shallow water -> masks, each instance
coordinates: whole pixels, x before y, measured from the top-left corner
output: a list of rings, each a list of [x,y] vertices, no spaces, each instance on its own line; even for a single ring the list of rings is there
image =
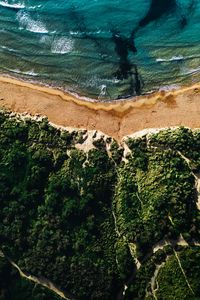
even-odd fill
[[[63,88],[63,89],[93,98],[106,99],[116,99],[148,92],[161,88],[175,87],[187,83],[191,83],[199,80],[200,66],[200,2],[196,0],[112,0],[23,0],[1,0],[0,5],[0,72]]]

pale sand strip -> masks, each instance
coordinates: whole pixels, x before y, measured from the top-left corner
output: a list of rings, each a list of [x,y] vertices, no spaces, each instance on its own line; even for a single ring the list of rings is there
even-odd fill
[[[4,76],[0,76],[0,108],[4,107],[16,112],[26,112],[35,115],[35,114],[46,115],[50,121],[56,124],[69,127],[80,128],[91,130],[99,130],[119,140],[124,136],[148,128],[157,128],[182,125],[193,128],[200,128],[200,83],[189,87],[184,87],[178,90],[167,92],[158,92],[151,95],[143,96],[124,101],[116,101],[112,103],[92,102],[81,100],[71,95],[55,89],[37,85]]]

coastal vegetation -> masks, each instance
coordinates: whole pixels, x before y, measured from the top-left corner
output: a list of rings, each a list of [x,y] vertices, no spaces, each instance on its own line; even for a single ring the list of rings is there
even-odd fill
[[[47,289],[43,288],[41,285],[37,285],[33,283],[29,280],[25,279],[20,276],[18,271],[4,258],[2,257],[0,260],[0,299],[3,300],[28,300],[26,299],[35,300],[57,300],[62,299],[55,294],[56,293],[51,292]]]
[[[200,131],[185,128],[169,129],[146,135],[139,138],[127,137],[120,145],[113,139],[97,132],[77,131],[69,131],[51,126],[46,118],[34,118],[1,111],[0,116],[0,249],[2,253],[0,260],[0,300],[34,299],[60,299],[59,293],[53,293],[43,286],[42,282],[52,282],[63,294],[66,299],[94,300],[135,299],[200,299],[199,288],[200,270],[199,266],[200,252],[200,220],[198,196],[198,185],[200,166]],[[19,269],[27,275],[35,276],[39,282],[35,289],[33,281],[20,277]]]

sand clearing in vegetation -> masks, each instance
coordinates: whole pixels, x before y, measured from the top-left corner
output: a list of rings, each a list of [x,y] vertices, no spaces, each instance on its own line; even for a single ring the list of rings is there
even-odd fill
[[[81,128],[91,130],[99,130],[115,138],[119,141],[125,136],[147,128],[159,128],[182,125],[193,128],[200,128],[200,83],[189,87],[184,87],[178,90],[166,92],[163,91],[148,95],[126,100],[110,102],[91,102],[79,99],[71,95],[55,89],[33,84],[8,77],[0,76],[0,108],[5,108],[15,112],[44,115],[48,117],[50,121],[56,124],[68,127]]]

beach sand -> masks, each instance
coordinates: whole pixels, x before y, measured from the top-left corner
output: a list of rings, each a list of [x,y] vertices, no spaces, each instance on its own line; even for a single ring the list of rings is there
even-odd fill
[[[38,114],[47,116],[52,123],[68,127],[81,128],[91,130],[99,130],[108,135],[113,137],[119,141],[125,136],[147,128],[159,128],[177,126],[181,125],[193,128],[200,128],[200,83],[189,87],[184,87],[177,90],[165,92],[163,91],[127,100],[109,102],[91,102],[79,99],[71,95],[55,89],[33,84],[19,80],[4,76],[0,76],[0,108],[4,108],[16,112],[34,115]]]

